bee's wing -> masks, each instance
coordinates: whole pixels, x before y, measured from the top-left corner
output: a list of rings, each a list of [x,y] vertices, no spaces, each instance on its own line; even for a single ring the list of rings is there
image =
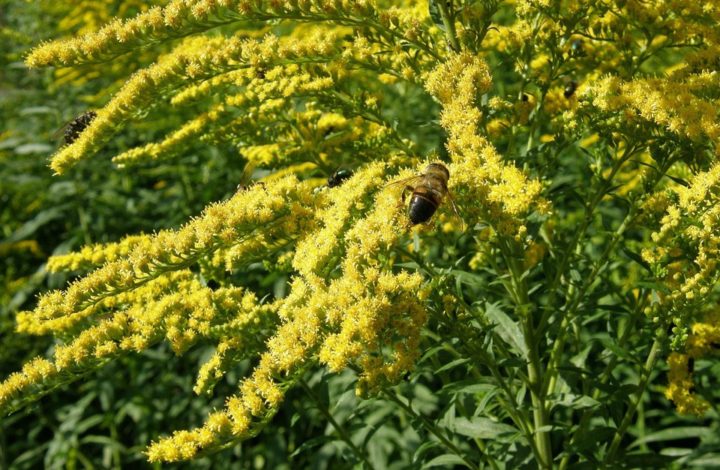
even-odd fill
[[[396,185],[401,184],[406,184],[411,182],[412,181],[417,181],[421,179],[424,175],[416,175],[411,177],[393,181],[384,185],[383,188],[385,188]]]
[[[70,124],[73,120],[74,119],[70,119],[66,121],[65,121],[63,125],[54,132],[51,137],[51,140],[55,141],[56,140],[61,136],[61,134],[65,132]]]
[[[238,184],[238,188],[242,186],[248,187],[251,182],[253,173],[257,165],[249,161],[244,167],[243,171],[241,175],[240,180]]]

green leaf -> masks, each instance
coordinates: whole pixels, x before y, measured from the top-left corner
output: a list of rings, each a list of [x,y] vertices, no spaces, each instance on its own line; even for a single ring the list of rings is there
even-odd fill
[[[451,369],[467,363],[471,361],[469,358],[461,358],[450,362],[441,367],[436,371],[434,372],[437,374]]]
[[[491,439],[501,441],[507,441],[503,436],[506,438],[510,435],[517,435],[518,431],[515,427],[505,424],[496,422],[488,418],[478,417],[474,417],[470,419],[464,418],[459,418],[455,419],[452,426],[452,430],[457,433],[469,437],[483,439]]]
[[[690,459],[687,464],[694,467],[713,468],[720,468],[720,454],[716,453],[712,453],[701,456],[695,459]]]
[[[103,447],[107,447],[112,448],[119,451],[123,452],[127,449],[121,443],[114,439],[110,437],[101,435],[90,435],[84,437],[79,441],[82,443],[89,443],[102,445]]]
[[[308,450],[321,445],[329,441],[326,436],[318,436],[304,441],[289,457],[291,458],[295,457]]]
[[[666,447],[668,448],[663,448],[658,452],[662,455],[673,457],[682,457],[692,453],[692,449],[684,448]]]
[[[439,441],[429,440],[422,443],[415,451],[413,455],[412,462],[417,463],[421,461],[425,454],[427,452],[431,449],[439,445]]]
[[[525,360],[528,356],[528,350],[521,331],[517,323],[508,316],[495,304],[486,304],[485,312],[488,319],[492,321],[496,326],[495,330],[502,340],[518,351]]]
[[[461,457],[457,455],[453,454],[445,454],[434,458],[428,462],[424,464],[422,468],[427,468],[436,467],[440,466],[448,468],[454,465],[462,465],[467,467],[467,465]]]
[[[453,269],[448,272],[456,278],[457,282],[476,288],[485,288],[487,284],[486,279],[478,274],[456,269]]]
[[[464,381],[454,382],[443,387],[443,391],[451,393],[466,393],[471,394],[484,393],[489,393],[497,389],[496,385],[488,383],[480,383],[476,380],[466,380]]]
[[[104,417],[101,415],[95,415],[87,418],[81,421],[74,426],[74,431],[79,434],[84,432],[91,428],[92,428],[100,424],[104,421]]]
[[[11,243],[26,239],[30,237],[41,227],[54,220],[64,217],[67,205],[63,205],[61,206],[56,206],[52,208],[44,210],[36,214],[34,218],[28,221],[21,226],[4,241]]]
[[[594,408],[600,406],[599,402],[589,396],[571,394],[567,393],[563,394],[562,398],[556,402],[556,404],[567,408],[575,409]]]
[[[44,454],[49,445],[47,442],[36,446],[26,451],[21,454],[12,462],[11,467],[14,468],[32,468],[23,464],[31,462],[41,458],[42,454]]]
[[[651,280],[643,280],[636,282],[636,286],[665,293],[666,294],[671,293],[670,289],[666,286],[658,282]]]
[[[681,439],[694,438],[703,438],[712,436],[713,432],[708,427],[674,427],[646,435],[632,443],[629,447],[630,448],[646,443],[655,442],[661,442]]]
[[[22,116],[37,115],[52,115],[57,113],[57,109],[49,106],[29,106],[20,110],[19,114]]]

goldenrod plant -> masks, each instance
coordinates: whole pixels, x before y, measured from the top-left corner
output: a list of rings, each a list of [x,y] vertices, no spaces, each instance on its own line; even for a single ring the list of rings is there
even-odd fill
[[[201,460],[230,448],[240,457],[273,438],[268,429],[283,429],[280,446],[288,460],[317,451],[303,462],[311,466],[522,468],[602,468],[707,465],[720,461],[717,373],[720,338],[717,255],[720,249],[720,167],[717,160],[720,45],[720,3],[687,1],[433,0],[427,2],[351,0],[173,0],[152,6],[80,34],[40,44],[24,57],[29,68],[128,71],[126,78],[100,92],[105,98],[73,139],[49,158],[52,171],[63,179],[89,162],[129,178],[165,164],[199,175],[223,158],[244,169],[231,196],[211,203],[180,226],[165,226],[50,257],[46,269],[75,276],[66,286],[40,295],[35,306],[16,314],[18,334],[51,335],[58,341],[51,352],[31,360],[0,383],[0,408],[8,414],[127,357],[167,346],[178,356],[212,348],[195,370],[195,402],[223,401],[201,421],[152,435],[143,454],[151,463]],[[338,444],[313,451],[313,433],[299,421],[318,410],[328,430],[315,442]],[[118,148],[124,135],[149,126],[153,131]],[[247,468],[263,466],[267,460],[240,459]],[[296,405],[305,396],[312,407]],[[343,168],[344,179],[331,180]]]

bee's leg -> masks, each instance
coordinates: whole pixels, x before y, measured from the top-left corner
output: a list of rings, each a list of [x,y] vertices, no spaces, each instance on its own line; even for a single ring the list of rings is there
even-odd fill
[[[406,196],[406,194],[409,190],[411,194],[414,190],[415,189],[411,186],[405,186],[401,194],[401,200],[398,201],[397,207],[398,209],[404,206],[405,206]]]
[[[405,203],[406,193],[407,192],[409,191],[411,193],[413,192],[415,188],[411,186],[408,185],[403,189],[401,197],[402,201],[402,203]]]

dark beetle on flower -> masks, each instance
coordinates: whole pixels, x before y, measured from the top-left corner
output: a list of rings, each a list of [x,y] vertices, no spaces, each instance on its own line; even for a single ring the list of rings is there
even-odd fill
[[[564,90],[563,94],[565,98],[570,98],[575,92],[577,88],[577,82],[573,81],[570,81],[566,86]]]
[[[329,178],[328,176],[327,185],[330,189],[338,186],[342,184],[346,180],[350,178],[353,174],[352,170],[344,169],[339,169],[333,173]]]
[[[86,111],[70,121],[57,132],[64,131],[63,135],[65,144],[69,145],[76,141],[80,135],[90,124],[97,116],[96,112],[92,111]]]

